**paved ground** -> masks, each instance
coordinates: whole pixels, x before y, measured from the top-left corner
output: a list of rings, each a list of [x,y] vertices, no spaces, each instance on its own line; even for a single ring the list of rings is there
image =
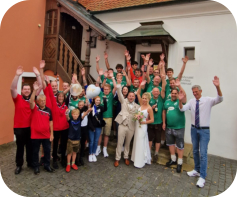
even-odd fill
[[[14,143],[10,143],[5,145],[0,146],[0,162],[2,177],[11,190],[21,195],[30,197],[35,196],[46,197],[62,196],[66,197],[73,196],[101,196],[105,197],[110,196],[125,196],[129,197],[150,196],[160,196],[158,197],[177,196],[213,196],[223,192],[231,185],[235,177],[237,165],[237,161],[235,161],[213,156],[209,156],[208,173],[206,180],[206,184],[204,188],[200,189],[195,186],[197,179],[196,177],[188,177],[185,172],[177,174],[175,170],[156,164],[148,165],[141,169],[135,168],[131,163],[128,168],[121,160],[119,168],[113,167],[114,155],[112,155],[108,158],[104,158],[100,155],[96,163],[88,163],[86,158],[84,167],[80,167],[78,171],[72,171],[68,173],[61,167],[53,174],[45,172],[42,167],[40,175],[34,175],[33,170],[28,168],[24,165],[23,171],[18,175],[14,174],[15,165],[14,160],[16,147]]]

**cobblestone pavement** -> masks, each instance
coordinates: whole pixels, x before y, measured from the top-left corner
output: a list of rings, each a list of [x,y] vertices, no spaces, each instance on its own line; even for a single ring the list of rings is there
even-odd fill
[[[39,175],[34,175],[33,170],[26,167],[25,163],[22,172],[18,175],[14,175],[15,165],[15,153],[16,147],[14,142],[0,146],[0,164],[3,179],[11,190],[21,195],[30,197],[35,196],[46,197],[62,196],[66,197],[73,196],[101,196],[105,197],[110,196],[128,196],[126,197],[155,196],[163,197],[170,196],[201,196],[214,196],[226,190],[231,184],[235,177],[237,165],[237,161],[222,158],[214,156],[209,156],[208,171],[205,187],[200,189],[195,186],[197,179],[196,177],[188,177],[185,172],[177,174],[175,169],[167,168],[158,164],[147,165],[141,169],[134,168],[132,161],[129,167],[121,160],[118,168],[113,167],[114,155],[110,155],[109,158],[104,158],[100,155],[96,163],[88,163],[87,158],[84,158],[85,163],[84,167],[79,167],[79,171],[72,171],[68,173],[61,167],[53,174],[45,172],[41,166]]]

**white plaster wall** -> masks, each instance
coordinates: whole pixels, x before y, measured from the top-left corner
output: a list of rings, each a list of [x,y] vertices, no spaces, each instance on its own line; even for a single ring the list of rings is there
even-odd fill
[[[211,118],[211,139],[209,145],[208,153],[226,158],[237,159],[237,116],[234,104],[237,98],[237,94],[234,87],[237,70],[236,64],[237,60],[236,51],[237,53],[237,38],[236,23],[230,12],[224,6],[215,2],[210,1],[188,4],[183,4],[172,6],[165,6],[146,9],[125,11],[95,15],[116,31],[121,34],[128,32],[140,26],[139,22],[157,21],[161,19],[164,23],[163,27],[175,38],[177,42],[169,47],[169,67],[173,67],[175,72],[174,76],[177,76],[182,65],[181,59],[184,54],[183,46],[195,46],[196,54],[196,59],[188,62],[184,75],[183,86],[187,94],[188,100],[192,98],[191,86],[195,84],[201,85],[203,92],[203,96],[216,96],[216,90],[212,82],[213,77],[216,75],[220,77],[221,87],[224,97],[223,103],[213,107]],[[186,126],[185,141],[191,144],[190,129],[190,112],[186,112]],[[123,59],[123,54],[120,55],[116,47],[112,50],[112,46],[109,50],[116,51]],[[136,59],[138,60],[137,53],[141,47],[137,45]],[[116,60],[110,59],[110,63],[115,64]],[[147,51],[151,50],[147,46]],[[193,79],[188,78],[193,76]]]

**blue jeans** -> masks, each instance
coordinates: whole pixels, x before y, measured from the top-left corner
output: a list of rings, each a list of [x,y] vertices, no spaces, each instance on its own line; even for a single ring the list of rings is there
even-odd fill
[[[95,154],[96,152],[97,147],[99,138],[101,133],[102,128],[95,128],[95,131],[89,130],[89,154]]]
[[[195,166],[195,170],[198,172],[200,172],[200,177],[204,179],[206,179],[205,178],[207,174],[207,156],[208,144],[210,140],[210,130],[208,129],[198,129],[192,126],[191,127],[191,135],[193,147],[193,154]],[[200,147],[200,151],[199,153],[199,149]]]

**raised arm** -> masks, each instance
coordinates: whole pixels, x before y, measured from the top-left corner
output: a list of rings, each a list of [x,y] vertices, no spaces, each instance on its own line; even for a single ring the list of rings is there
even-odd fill
[[[142,102],[142,99],[140,93],[141,95],[141,90],[142,86],[145,86],[146,82],[147,81],[142,81],[137,92],[137,97],[140,104],[141,106]]]
[[[184,105],[187,101],[186,93],[184,89],[182,87],[180,83],[180,80],[177,78],[175,82],[175,86],[179,88],[179,90],[183,92],[184,96],[183,100],[182,98],[182,102]]]
[[[96,59],[96,68],[98,74],[99,72],[99,68],[100,70],[99,66],[99,62],[100,58],[97,54]]]
[[[36,67],[33,67],[33,71],[36,76],[39,87],[39,88],[36,93],[36,96],[38,96],[43,86],[42,85],[42,81],[40,75],[40,73]]]
[[[121,92],[122,87],[121,84],[118,84],[116,85],[118,98],[121,104],[123,104],[125,99],[124,98],[122,94],[122,90]]]
[[[130,86],[131,86],[131,79],[130,81],[125,71],[124,70],[122,71],[123,75],[124,77],[125,75],[126,81],[127,84],[125,85]]]
[[[165,68],[165,60],[164,62],[165,55],[162,53],[160,56],[160,61],[158,67],[160,71],[160,74],[162,74],[166,75]]]
[[[22,66],[18,66],[17,70],[16,71],[16,75],[15,75],[11,85],[11,89],[10,87],[12,97],[15,98],[16,98],[18,94],[17,89],[17,84],[20,76],[22,75],[24,71]]]
[[[87,108],[89,109],[85,112],[83,114],[81,118],[84,119],[85,116],[89,114],[92,110],[92,108]]]
[[[106,82],[108,75],[108,71],[105,71],[104,74],[104,79],[102,83],[102,87],[101,85],[102,89],[106,83]]]
[[[113,73],[109,73],[110,76],[108,77],[111,77],[113,82],[113,87],[114,85],[112,92],[114,96],[116,92],[116,83],[115,79],[113,75]]]
[[[190,100],[187,104],[183,105],[182,100],[183,100],[185,96],[183,92],[182,93],[182,89],[179,93],[178,98],[179,96],[179,107],[180,111],[184,111],[192,109],[191,108],[190,102]]]
[[[110,66],[108,60],[108,55],[106,51],[104,53],[105,62],[107,69],[110,69]]]
[[[149,84],[150,82],[150,78],[149,73],[150,67],[154,64],[153,59],[150,59],[148,63],[148,66],[146,74],[147,83]],[[144,65],[147,66],[145,64],[147,64],[147,61],[146,61]]]
[[[46,87],[46,86],[44,74],[45,60],[41,60],[40,63],[40,75],[42,83],[42,85],[43,91]]]
[[[34,82],[33,87],[33,91],[30,98],[29,102],[30,104],[30,108],[33,109],[34,109],[35,105],[35,99],[36,93],[39,88],[38,82],[36,82],[38,81]]]
[[[213,82],[213,83],[215,86],[217,90],[218,96],[217,97],[212,99],[212,106],[213,106],[223,101],[222,92],[220,88],[220,84],[219,79],[217,76],[215,76]]]
[[[182,76],[184,72],[186,65],[187,61],[189,60],[188,56],[185,56],[185,58],[182,58],[183,64],[183,65],[178,76],[179,80],[183,79],[182,78]]]
[[[167,83],[165,77],[166,76],[162,74],[161,76],[162,84],[161,96],[164,100],[165,96],[165,88]]]
[[[83,68],[81,69],[81,73],[83,80],[83,85],[86,86],[87,85],[87,81],[85,75],[85,69]]]
[[[127,60],[127,57],[131,55],[129,55],[129,51],[128,50],[125,50],[125,58],[126,58],[126,61],[130,61],[130,59],[129,60]],[[125,69],[128,74],[129,71],[128,71],[128,67],[126,66],[126,69]],[[132,58],[130,57],[130,58]]]

